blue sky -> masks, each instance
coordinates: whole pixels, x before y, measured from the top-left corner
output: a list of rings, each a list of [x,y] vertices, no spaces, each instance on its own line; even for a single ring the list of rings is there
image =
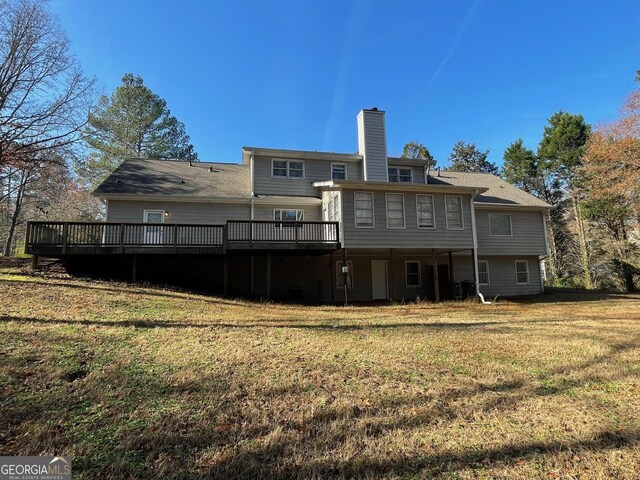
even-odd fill
[[[104,93],[110,93],[126,71],[141,75],[147,85],[167,101],[172,113],[184,123],[201,160],[240,162],[242,145],[295,149],[352,152],[357,150],[356,115],[360,109],[375,106],[386,111],[388,154],[399,154],[407,140],[416,139],[426,144],[441,166],[446,164],[452,145],[460,139],[490,150],[490,160],[500,163],[506,146],[519,136],[535,149],[548,116],[559,109],[582,114],[593,125],[613,118],[623,97],[635,86],[635,71],[640,68],[640,1],[507,0],[365,1],[191,1],[55,0],[50,6],[60,19],[87,74],[95,75]]]

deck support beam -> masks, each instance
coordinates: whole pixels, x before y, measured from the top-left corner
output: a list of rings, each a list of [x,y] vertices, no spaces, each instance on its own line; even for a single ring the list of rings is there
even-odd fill
[[[454,300],[457,296],[457,292],[454,291],[455,284],[454,280],[453,261],[453,256],[451,251],[449,251],[448,254],[449,277],[450,285],[450,295]]]
[[[394,249],[390,248],[390,264],[391,296],[391,300],[396,302],[397,296],[397,289],[395,272],[394,263]]]
[[[440,302],[439,280],[438,269],[438,261],[437,254],[435,249],[433,249],[433,270],[434,288],[434,292],[435,302]]]
[[[255,295],[255,273],[254,275],[255,267],[255,258],[253,254],[252,254],[250,258],[250,295],[253,296]]]
[[[329,283],[330,287],[330,291],[331,303],[333,304],[335,301],[335,275],[334,268],[335,264],[334,260],[334,256],[333,252],[330,252],[329,259],[329,265],[330,281]]]
[[[351,272],[344,271],[346,266],[348,271],[347,249],[343,247],[342,254],[343,254],[342,263],[343,284],[344,298],[344,306],[348,306],[348,279]]]
[[[39,255],[35,254],[32,257],[32,264],[31,266],[32,270],[37,270],[39,266]]]

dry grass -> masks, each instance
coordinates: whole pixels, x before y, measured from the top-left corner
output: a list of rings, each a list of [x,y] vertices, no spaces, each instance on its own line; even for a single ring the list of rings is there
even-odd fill
[[[304,307],[234,301],[152,288],[134,288],[126,285],[28,275],[14,264],[0,269],[0,452],[4,455],[61,453],[74,457],[74,478],[118,478],[283,477],[306,478],[639,478],[640,466],[640,295],[557,294],[523,302],[505,302],[497,306],[460,304],[353,307]]]

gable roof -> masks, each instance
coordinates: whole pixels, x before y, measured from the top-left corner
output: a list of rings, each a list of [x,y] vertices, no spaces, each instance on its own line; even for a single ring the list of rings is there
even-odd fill
[[[519,207],[553,208],[552,206],[540,199],[512,185],[500,178],[494,175],[486,173],[474,173],[447,171],[436,172],[432,170],[428,180],[429,184],[437,184],[469,187],[486,188],[487,190],[476,197],[475,203],[480,204],[487,204]]]
[[[250,197],[250,171],[248,165],[224,163],[202,162],[195,162],[191,165],[186,161],[131,158],[126,160],[94,190],[93,195],[98,196],[137,195],[153,195],[183,197],[188,196],[209,197],[246,198]]]

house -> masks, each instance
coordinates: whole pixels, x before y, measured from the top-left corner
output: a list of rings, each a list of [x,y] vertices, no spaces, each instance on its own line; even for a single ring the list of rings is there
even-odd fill
[[[540,262],[547,254],[544,214],[551,206],[492,175],[434,170],[426,161],[387,156],[384,112],[375,108],[362,110],[357,117],[358,153],[352,154],[243,147],[241,164],[128,159],[93,192],[106,203],[106,223],[30,222],[28,230],[27,251],[36,255],[49,255],[85,265],[106,258],[109,265],[128,265],[139,278],[152,271],[171,277],[180,275],[198,279],[199,284],[215,286],[223,293],[271,298],[342,303],[346,292],[350,300],[451,299],[481,292],[486,296],[508,296],[542,293],[543,287]]]

